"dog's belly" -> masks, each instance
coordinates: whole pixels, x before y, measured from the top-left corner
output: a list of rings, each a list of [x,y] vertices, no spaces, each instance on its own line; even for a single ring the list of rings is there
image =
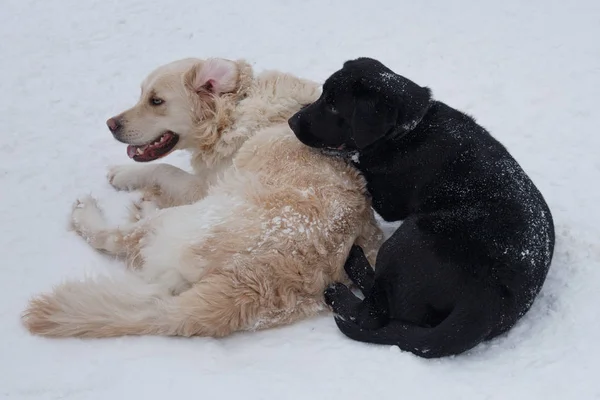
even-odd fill
[[[147,242],[142,248],[141,255],[146,260],[141,275],[146,281],[163,284],[173,288],[180,288],[185,285],[197,281],[202,273],[202,263],[195,262],[191,248],[209,235],[210,231],[217,224],[225,221],[235,213],[236,209],[244,203],[242,198],[228,194],[218,194],[209,196],[197,203],[162,210],[151,222],[151,231],[146,238]]]

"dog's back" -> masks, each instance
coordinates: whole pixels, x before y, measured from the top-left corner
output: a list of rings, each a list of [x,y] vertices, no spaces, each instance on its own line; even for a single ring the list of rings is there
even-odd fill
[[[388,184],[379,179],[369,179],[369,172],[365,171],[376,210],[384,216],[396,217],[396,211],[402,209],[410,215],[415,215],[420,229],[436,236],[435,253],[441,256],[447,255],[457,267],[462,269],[465,280],[474,277],[487,281],[486,285],[497,288],[505,316],[491,337],[509,328],[528,310],[543,284],[552,258],[555,240],[552,215],[542,195],[518,163],[500,143],[470,117],[440,102],[435,102],[426,117],[413,133],[397,142],[403,156],[390,158]],[[380,157],[387,152],[383,148],[371,156]],[[422,165],[417,174],[410,165]],[[398,207],[398,204],[413,204],[414,208]],[[417,196],[409,187],[420,187]],[[402,187],[389,186],[390,181]],[[396,199],[392,202],[385,199]]]

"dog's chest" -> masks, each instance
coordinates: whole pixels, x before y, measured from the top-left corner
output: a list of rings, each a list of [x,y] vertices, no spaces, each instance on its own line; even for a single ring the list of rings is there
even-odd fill
[[[403,219],[417,210],[420,200],[420,194],[424,185],[431,180],[435,173],[435,167],[430,164],[420,152],[413,153],[409,151],[400,149],[392,153],[387,153],[372,155],[360,155],[360,162],[355,164],[364,176],[367,182],[367,188],[372,198],[374,209],[383,217],[387,219],[386,215],[395,220]]]

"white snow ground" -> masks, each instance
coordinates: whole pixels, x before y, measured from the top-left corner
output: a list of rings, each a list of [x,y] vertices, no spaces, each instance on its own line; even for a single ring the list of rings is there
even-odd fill
[[[278,1],[38,0],[1,0],[0,11],[0,209],[0,396],[12,399],[241,399],[391,399],[600,399],[600,243],[600,188],[600,117],[597,93],[600,87],[600,4],[597,0],[563,1],[538,0],[468,1]],[[433,89],[436,97],[470,113],[506,145],[541,189],[553,211],[557,234],[556,256],[543,291],[530,312],[509,334],[459,357],[428,362],[393,348],[353,342],[340,335],[330,314],[277,330],[240,334],[222,340],[137,337],[103,340],[53,340],[30,336],[20,324],[19,316],[31,294],[48,290],[61,280],[122,267],[120,263],[97,254],[65,226],[74,198],[92,191],[114,219],[121,217],[130,195],[113,191],[104,179],[107,165],[128,162],[124,146],[113,141],[103,122],[135,101],[143,76],[159,64],[187,56],[247,58],[259,69],[277,68],[322,81],[346,60],[363,55],[379,58],[391,68]],[[171,155],[167,161],[186,166],[185,154]]]

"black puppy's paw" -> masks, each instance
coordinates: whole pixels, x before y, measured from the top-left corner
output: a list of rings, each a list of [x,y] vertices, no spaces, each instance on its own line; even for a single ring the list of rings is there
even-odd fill
[[[334,316],[334,320],[338,328],[347,336],[352,332],[355,331],[362,331],[362,330],[355,322],[355,321],[338,316]]]
[[[360,304],[360,299],[354,295],[348,287],[340,283],[333,283],[324,292],[325,303],[330,307],[333,312],[343,318],[352,318],[353,312],[357,305]]]
[[[330,307],[335,307],[336,300],[338,300],[341,292],[342,293],[345,291],[350,291],[344,284],[340,283],[333,283],[328,286],[325,291],[324,294],[325,303]]]

